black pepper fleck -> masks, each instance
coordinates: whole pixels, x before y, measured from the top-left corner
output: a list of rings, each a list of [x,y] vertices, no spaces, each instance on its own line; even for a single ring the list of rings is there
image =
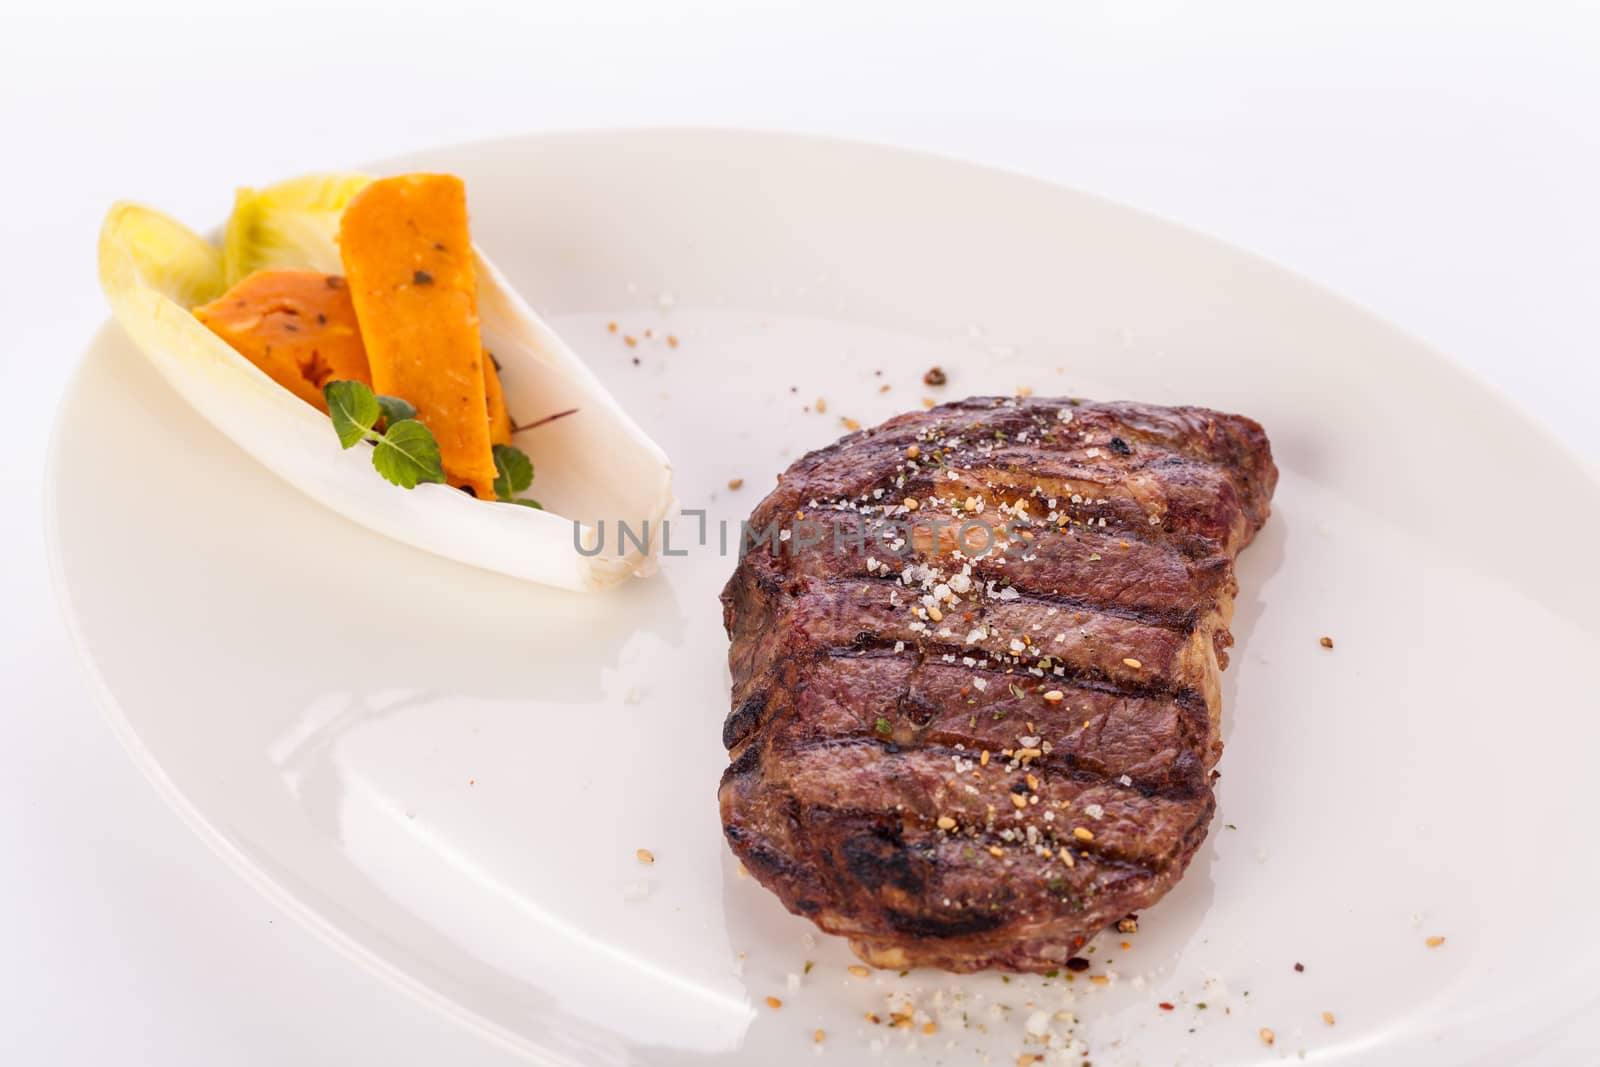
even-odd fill
[[[428,285],[432,284],[434,280],[432,275],[426,271],[418,269],[414,272],[413,279],[413,283],[419,285]]]

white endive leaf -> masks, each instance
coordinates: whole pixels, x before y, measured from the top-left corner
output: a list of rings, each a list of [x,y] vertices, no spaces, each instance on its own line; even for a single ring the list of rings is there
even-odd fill
[[[242,188],[236,192],[234,209],[226,228],[222,252],[226,284],[229,288],[253,271],[272,268],[300,268],[341,275],[343,270],[335,238],[345,205],[373,179],[364,174],[317,174],[289,180],[261,190]]]
[[[402,491],[375,475],[366,447],[342,451],[328,417],[287,391],[197,321],[189,309],[223,292],[227,276],[222,252],[164,215],[132,203],[114,205],[101,231],[99,258],[101,284],[119,321],[168,382],[204,417],[260,462],[313,499],[365,527],[433,553],[521,579],[577,590],[605,589],[652,568],[653,558],[634,549],[619,557],[614,535],[596,556],[583,556],[577,545],[596,545],[595,522],[648,522],[653,532],[674,504],[669,461],[562,341],[512,290],[492,264],[478,254],[480,316],[486,346],[499,361],[509,407],[525,419],[574,407],[579,412],[533,431],[519,445],[532,455],[539,475],[532,490],[547,510],[475,499],[453,488],[433,483]],[[324,176],[252,193],[251,220],[228,229],[238,242],[230,257],[237,265],[294,266],[340,271],[331,203],[342,204],[366,179],[359,176]]]

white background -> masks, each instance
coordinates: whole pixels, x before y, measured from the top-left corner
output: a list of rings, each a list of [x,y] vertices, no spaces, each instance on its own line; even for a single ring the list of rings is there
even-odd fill
[[[117,196],[150,201],[197,225],[221,221],[235,186],[456,140],[565,127],[698,123],[813,130],[915,145],[1046,175],[1215,233],[1323,282],[1426,339],[1527,407],[1592,461],[1600,457],[1600,430],[1592,416],[1600,375],[1600,36],[1584,4],[1272,3],[808,4],[391,2],[362,8],[331,3],[89,5],[40,1],[0,13],[0,667],[0,916],[0,1062],[11,1064],[495,1065],[512,1062],[404,999],[300,930],[222,865],[160,803],[104,729],[59,623],[45,570],[39,503],[48,425],[77,353],[105,315],[92,270],[98,218]]]

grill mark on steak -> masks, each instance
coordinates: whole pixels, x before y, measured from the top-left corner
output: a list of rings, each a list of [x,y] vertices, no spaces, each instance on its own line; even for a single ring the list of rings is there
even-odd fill
[[[1247,419],[1196,409],[985,398],[904,415],[797,460],[751,516],[755,529],[805,516],[824,526],[823,544],[744,556],[723,594],[735,702],[722,731],[731,759],[719,789],[725,832],[748,869],[793,911],[840,935],[869,963],[895,967],[1051,969],[1105,924],[1155,902],[1176,881],[1203,839],[1215,804],[1209,773],[1221,751],[1219,669],[1226,665],[1236,555],[1266,518],[1276,473],[1262,429]],[[964,561],[926,537],[913,538],[905,559],[877,557],[897,573],[868,571],[865,551],[834,552],[833,529],[849,532],[886,516],[980,522],[1001,531],[1026,503],[1028,549],[1013,558]],[[911,614],[931,588],[965,565],[961,587],[937,617]],[[909,495],[924,505],[909,516],[900,504]]]
[[[1008,587],[1017,591],[1021,599],[1047,607],[1065,608],[1073,611],[1094,612],[1178,632],[1186,636],[1192,632],[1198,620],[1198,612],[1194,610],[1179,611],[1157,608],[1146,608],[1035,589],[1013,582]],[[830,584],[844,585],[850,582],[863,580],[885,585],[899,584],[898,578],[884,575],[841,576],[824,579]],[[974,566],[974,575],[993,572],[981,572]]]
[[[929,659],[921,648],[902,684],[895,688],[892,702],[858,707],[867,720],[851,722],[863,732],[874,728],[873,716],[890,713],[919,727],[918,740],[928,741],[944,734],[963,737],[970,745],[987,745],[996,755],[1012,744],[1017,724],[1032,719],[1040,730],[1071,729],[1087,715],[1097,732],[1094,744],[1083,746],[1093,752],[1104,748],[1104,738],[1099,735],[1120,711],[1133,706],[1142,739],[1150,738],[1150,713],[1140,705],[1172,709],[1180,746],[1206,747],[1211,724],[1204,698],[1191,690],[1168,690],[1119,686],[1099,678],[1050,676],[1042,683],[1065,694],[1058,711],[1039,707],[1036,692],[1015,698],[1008,683],[981,704],[957,704],[946,722],[937,719],[940,691],[960,689],[960,683],[982,673],[1003,680],[997,666],[971,667]],[[842,661],[832,672],[877,661],[894,668],[906,664],[906,659],[886,645],[876,644],[865,649],[820,649],[811,659]],[[765,693],[741,703],[724,727],[725,745],[731,750],[766,722]],[[1080,758],[1076,741],[1063,738],[1045,758],[1046,762],[1087,760],[1088,770],[1098,766],[1091,755]],[[840,739],[852,736],[848,727],[829,722],[820,737]],[[793,686],[807,697],[817,692],[807,685],[809,674],[796,673]],[[1148,777],[1152,769],[1123,766],[1117,772]],[[965,720],[980,721],[982,727],[967,725]],[[1041,681],[1027,676],[1030,687]]]
[[[1162,784],[1135,781],[1127,786],[1117,780],[1123,775],[1081,764],[1069,755],[1047,757],[1030,765],[1032,774],[1050,783],[1073,786],[1076,793],[1094,789],[1106,789],[1131,798],[1186,801],[1207,793],[1209,789],[1203,773],[1193,773],[1198,767],[1174,768]],[[885,743],[867,733],[807,739],[795,742],[788,751],[798,756],[828,753],[868,746],[882,748],[888,756],[895,754],[901,746]],[[723,772],[723,785],[760,769],[757,760],[744,767],[735,759]],[[971,753],[943,745],[938,749],[928,746],[918,751],[947,759],[971,757]]]
[[[1063,674],[1048,673],[1042,677],[1026,674],[1014,677],[1018,684],[1027,683],[1026,688],[1035,688],[1041,684],[1048,689],[1081,688],[1127,696],[1162,696],[1182,700],[1201,700],[1200,694],[1192,688],[1157,680],[1145,683],[1118,680],[1104,674],[1062,663]],[[973,674],[994,674],[1007,677],[1001,665],[993,662],[994,653],[962,644],[928,643],[917,645],[919,654],[985,657],[971,668],[956,664],[945,664]],[[895,641],[873,635],[844,646],[833,646],[813,650],[815,656],[840,658],[885,653],[892,655]]]

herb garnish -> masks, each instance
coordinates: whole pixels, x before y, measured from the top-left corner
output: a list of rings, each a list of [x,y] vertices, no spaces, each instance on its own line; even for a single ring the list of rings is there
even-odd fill
[[[516,498],[514,494],[528,489],[534,477],[534,467],[529,457],[515,446],[496,444],[492,450],[496,473],[493,485],[497,500],[542,510],[542,505],[536,500],[529,498]]]
[[[404,399],[375,393],[359,380],[330,381],[323,390],[334,429],[343,448],[348,449],[363,441],[374,444],[373,467],[388,481],[408,490],[423,482],[442,483],[446,481],[437,440],[424,424],[416,419],[417,409]],[[492,451],[496,472],[493,485],[497,500],[542,510],[542,505],[534,499],[516,499],[514,495],[529,488],[534,476],[533,463],[521,450],[509,445],[494,445]],[[381,433],[375,428],[381,418],[385,429]]]
[[[401,399],[376,394],[361,381],[332,381],[323,388],[332,423],[343,448],[348,449],[362,441],[374,443],[373,466],[385,480],[408,490],[423,482],[444,483],[445,479],[437,441],[427,427],[415,419],[416,409]],[[381,416],[387,428],[380,434],[374,428]]]

